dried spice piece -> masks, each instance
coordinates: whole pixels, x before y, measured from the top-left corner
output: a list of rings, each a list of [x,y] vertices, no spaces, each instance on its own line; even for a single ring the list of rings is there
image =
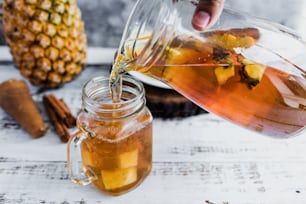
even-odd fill
[[[231,55],[231,53],[227,50],[223,48],[219,47],[213,47],[213,60],[218,62],[220,63],[225,60],[230,59]]]
[[[72,128],[76,126],[76,119],[71,112],[67,105],[62,99],[58,99],[54,94],[49,94],[51,95],[45,95],[43,98],[43,103],[45,107],[49,117],[51,121],[54,126],[56,131],[62,142],[66,142],[68,141],[70,136],[69,129],[70,128]]]
[[[34,138],[38,138],[44,135],[47,129],[39,111],[33,99],[29,89],[26,83],[22,80],[11,79],[0,84],[0,105],[3,109],[6,112],[23,128]]]

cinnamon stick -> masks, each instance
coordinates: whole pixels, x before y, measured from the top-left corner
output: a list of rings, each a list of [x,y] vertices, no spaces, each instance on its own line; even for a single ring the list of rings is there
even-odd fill
[[[54,94],[51,94],[47,96],[44,96],[44,98],[54,109],[56,113],[60,120],[64,122],[69,128],[71,128],[75,126],[76,120],[72,113],[71,112],[68,107],[63,100],[58,99]]]
[[[68,127],[71,128],[75,127],[76,123],[76,119],[71,112],[67,105],[63,100],[64,99],[60,99],[59,102],[63,108],[65,112],[66,116],[65,122]]]
[[[54,126],[56,131],[62,142],[66,142],[69,140],[70,134],[69,132],[69,128],[72,128],[76,126],[76,120],[67,105],[62,99],[58,99],[54,94],[49,94],[51,95],[45,95],[43,98],[43,102],[49,117],[51,121]]]

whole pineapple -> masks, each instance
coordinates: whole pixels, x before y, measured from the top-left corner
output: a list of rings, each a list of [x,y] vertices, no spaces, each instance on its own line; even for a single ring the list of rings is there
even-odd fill
[[[3,15],[2,20],[4,35],[13,57],[16,66],[24,77],[28,78],[32,84],[48,88],[53,88],[70,81],[82,71],[86,62],[86,37],[80,11],[76,4],[76,0],[3,0]]]

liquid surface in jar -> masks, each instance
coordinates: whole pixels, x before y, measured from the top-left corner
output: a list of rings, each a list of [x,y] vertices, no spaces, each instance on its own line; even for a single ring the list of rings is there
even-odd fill
[[[140,184],[150,172],[152,165],[152,126],[151,115],[147,113],[143,113],[135,118],[133,118],[127,122],[126,120],[114,121],[101,121],[93,119],[89,119],[84,115],[79,115],[79,126],[82,126],[82,123],[86,121],[86,127],[94,132],[94,136],[86,138],[81,145],[83,165],[87,171],[85,172],[93,172],[96,177],[93,183],[97,188],[106,193],[112,195],[119,195],[131,190]]]
[[[206,36],[208,40],[204,41],[188,36],[182,36],[176,37],[166,49],[161,57],[150,67],[137,66],[137,62],[129,64],[126,69],[141,72],[147,75],[164,82],[183,95],[203,108],[224,118],[249,129],[274,137],[282,138],[291,136],[303,129],[306,124],[306,96],[305,79],[299,76],[289,74],[274,67],[271,67],[251,61],[234,52],[233,47],[251,47],[255,42],[257,37],[246,35],[235,36],[229,32],[225,32],[221,35],[214,35]],[[126,45],[124,56],[118,57],[116,62],[118,66],[123,63],[129,58],[139,55],[135,49],[131,52],[132,48]]]

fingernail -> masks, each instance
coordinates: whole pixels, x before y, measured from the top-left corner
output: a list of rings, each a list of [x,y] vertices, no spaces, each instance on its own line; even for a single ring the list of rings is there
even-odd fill
[[[206,28],[210,20],[210,16],[207,12],[201,11],[197,11],[193,17],[192,23],[195,28],[197,29],[201,29],[201,30]]]

